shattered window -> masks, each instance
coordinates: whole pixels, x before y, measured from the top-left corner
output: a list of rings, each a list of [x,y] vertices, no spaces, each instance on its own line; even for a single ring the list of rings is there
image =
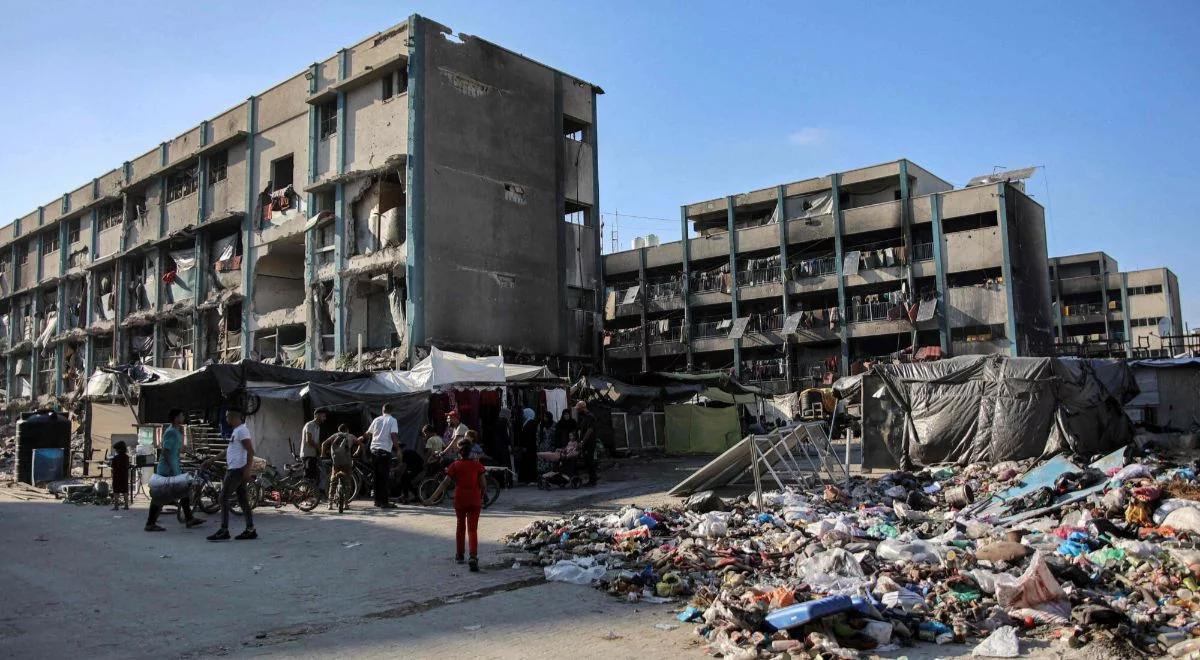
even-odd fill
[[[319,111],[320,139],[326,139],[336,134],[338,129],[337,120],[337,107],[336,102],[328,102],[321,105]]]
[[[59,238],[56,233],[50,232],[43,237],[41,253],[44,255],[57,251],[59,248]]]
[[[69,229],[69,243],[73,244],[80,241],[81,235],[81,221],[78,217],[74,219],[70,220]]]
[[[167,202],[176,201],[196,192],[198,185],[197,181],[198,173],[198,167],[194,165],[169,175],[167,180],[166,199]]]
[[[120,202],[115,202],[105,206],[100,209],[98,220],[99,230],[103,230],[120,224],[123,216],[123,210]]]
[[[227,150],[211,156],[208,161],[208,177],[209,185],[225,180],[227,176]]]
[[[29,260],[29,248],[28,244],[18,244],[14,249],[16,250],[18,258],[18,262],[21,266],[27,264]]]

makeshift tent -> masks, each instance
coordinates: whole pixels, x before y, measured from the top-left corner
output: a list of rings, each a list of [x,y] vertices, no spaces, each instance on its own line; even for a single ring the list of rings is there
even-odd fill
[[[1062,358],[1016,358],[994,355],[958,357],[929,363],[877,365],[863,375],[860,387],[863,415],[864,467],[903,467],[949,462],[962,464],[1028,458],[1068,451],[1088,456],[1108,452],[1131,441],[1134,429],[1120,407],[1138,392],[1129,369],[1121,361]]]
[[[1151,428],[1180,431],[1190,431],[1200,426],[1200,358],[1168,358],[1164,359],[1138,360],[1130,362],[1140,393],[1126,404],[1125,409],[1133,420]]]
[[[736,407],[730,406],[717,408],[691,404],[665,405],[666,435],[666,451],[671,454],[706,453],[724,452],[738,442],[741,438],[741,429]]]

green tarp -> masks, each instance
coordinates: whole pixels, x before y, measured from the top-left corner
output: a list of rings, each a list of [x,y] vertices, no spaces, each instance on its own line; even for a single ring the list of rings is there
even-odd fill
[[[717,408],[687,404],[665,405],[666,451],[670,454],[708,453],[722,453],[741,440],[741,431],[736,406]]]

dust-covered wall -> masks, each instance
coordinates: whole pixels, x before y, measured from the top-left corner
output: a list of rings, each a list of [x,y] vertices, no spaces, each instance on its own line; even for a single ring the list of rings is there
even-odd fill
[[[459,347],[503,345],[511,349],[550,354],[559,352],[563,304],[560,287],[562,277],[558,164],[561,136],[556,107],[556,72],[482,40],[462,35],[462,43],[441,34],[435,24],[421,20],[424,36],[424,208],[420,220],[424,228],[422,259],[424,270],[424,338],[427,343]]]
[[[1014,302],[1018,332],[1018,354],[1024,356],[1047,356],[1053,354],[1053,324],[1051,315],[1049,270],[1044,215],[1044,209],[1029,197],[1011,185],[1005,185],[1005,199],[1009,228],[1010,251],[1014,278]]]

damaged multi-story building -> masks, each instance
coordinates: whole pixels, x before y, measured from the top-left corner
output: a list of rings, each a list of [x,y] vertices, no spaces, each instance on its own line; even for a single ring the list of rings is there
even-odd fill
[[[561,373],[593,361],[599,349],[597,316],[601,308],[596,113],[600,88],[479,38],[461,34],[417,15],[312,65],[301,72],[0,228],[0,316],[5,322],[3,363],[10,400],[38,398],[73,392],[96,365],[136,362],[183,369],[247,357],[312,368],[358,365],[385,368],[415,362],[431,345],[523,361],[557,361]]]
[[[864,363],[906,353],[915,360],[967,354],[1050,355],[1054,349],[1043,207],[1025,193],[1021,180],[982,176],[961,190],[906,159],[682,206],[679,216],[683,240],[605,255],[606,310],[605,363],[610,371],[723,371],[778,393],[829,382]]]
[[[1170,269],[1163,267],[1121,272],[1116,260],[1103,251],[1050,258],[1049,262],[1055,333],[1059,354],[1092,357],[1131,357],[1135,358],[1170,357],[1195,347],[1195,340],[1184,336],[1178,279]]]

